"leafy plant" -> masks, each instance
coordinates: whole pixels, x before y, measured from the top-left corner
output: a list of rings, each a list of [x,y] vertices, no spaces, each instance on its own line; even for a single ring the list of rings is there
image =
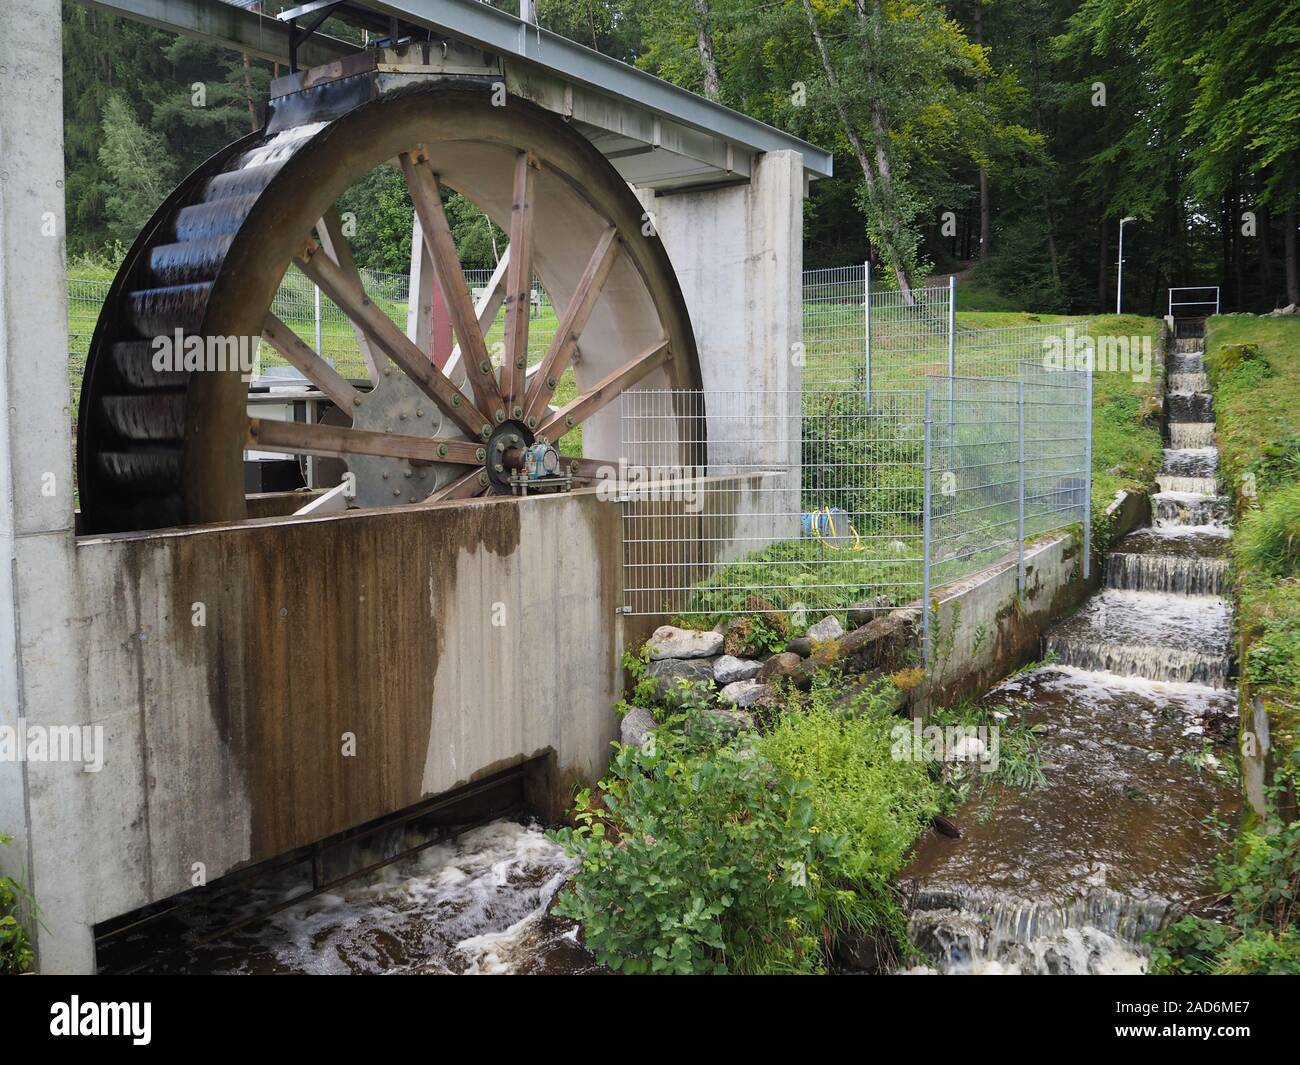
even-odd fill
[[[33,919],[37,916],[33,901],[22,886],[12,877],[0,876],[0,975],[10,975],[28,972],[35,957],[28,935],[21,921],[22,911],[26,911]],[[12,838],[0,833],[0,845],[12,845]]]
[[[760,754],[788,778],[807,781],[817,830],[846,840],[828,865],[828,872],[848,892],[841,892],[832,908],[832,934],[851,929],[888,931],[897,942],[903,942],[904,920],[891,888],[892,876],[902,867],[915,840],[938,809],[937,795],[923,762],[897,761],[891,756],[892,732],[899,720],[892,712],[896,691],[886,684],[877,685],[842,707],[835,704],[835,689],[826,678],[816,680],[805,709],[789,708],[757,746]]]
[[[580,792],[574,813],[575,827],[559,830],[555,836],[582,864],[570,888],[557,899],[556,912],[581,922],[587,946],[602,963],[619,972],[667,974],[813,972],[821,968],[817,934],[825,909],[824,866],[841,844],[817,830],[807,785],[784,778],[754,753],[730,747],[702,754],[686,754],[665,736],[651,756],[631,746],[618,750],[599,794]]]
[[[1220,890],[1227,896],[1230,915],[1221,921],[1195,915],[1186,915],[1153,938],[1152,967],[1155,972],[1181,974],[1300,974],[1300,820],[1270,831],[1248,831],[1239,838],[1237,855],[1221,864],[1218,877]]]

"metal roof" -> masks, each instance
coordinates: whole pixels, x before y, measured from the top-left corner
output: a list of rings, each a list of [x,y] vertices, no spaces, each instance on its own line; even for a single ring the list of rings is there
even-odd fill
[[[638,186],[666,190],[748,180],[752,156],[768,151],[791,150],[801,152],[806,179],[831,176],[833,155],[798,138],[476,0],[347,0],[337,15],[346,19],[349,13],[395,18],[402,32],[421,30],[482,50],[485,69],[504,69],[510,90],[566,117],[601,150],[625,179]],[[86,4],[283,63],[289,56],[289,27],[281,21],[217,0],[80,0]],[[316,34],[298,47],[301,65],[325,64],[359,50],[352,44]]]

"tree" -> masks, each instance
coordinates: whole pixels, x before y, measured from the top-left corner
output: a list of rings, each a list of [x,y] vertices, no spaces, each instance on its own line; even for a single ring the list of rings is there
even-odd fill
[[[105,213],[110,234],[125,244],[133,241],[141,228],[166,197],[173,185],[174,164],[168,155],[162,137],[139,124],[122,95],[112,95],[104,105],[101,122],[102,144],[98,154],[108,179],[108,190],[105,200]]]

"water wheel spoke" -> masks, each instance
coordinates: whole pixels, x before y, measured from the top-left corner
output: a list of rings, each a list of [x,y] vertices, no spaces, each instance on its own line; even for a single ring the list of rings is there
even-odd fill
[[[509,266],[510,250],[508,246],[503,252],[501,257],[481,295],[475,304],[475,313],[481,330],[484,335],[489,331],[505,299],[506,287],[506,274]],[[455,344],[446,366],[449,372],[457,365],[462,356],[460,345]]]
[[[433,502],[471,498],[483,494],[487,489],[486,477],[481,471],[472,470],[452,481],[428,495],[427,502]]]
[[[411,436],[322,424],[249,418],[245,445],[251,449],[283,453],[328,456],[365,455],[406,459],[421,463],[439,462],[482,466],[484,453],[482,446],[470,441]]]
[[[269,311],[262,326],[262,337],[293,366],[302,373],[339,407],[349,413],[352,409],[355,401],[361,394],[310,346],[293,332],[285,323]]]
[[[515,410],[523,391],[527,358],[531,303],[532,256],[531,251],[533,176],[537,161],[526,152],[520,152],[516,158],[513,188],[509,247],[513,251],[508,268],[506,289],[505,350],[500,379],[502,397],[510,417],[522,417],[522,408]]]
[[[581,333],[591,315],[615,261],[619,245],[618,234],[613,226],[603,232],[587,264],[547,351],[537,368],[524,405],[525,416],[540,418],[548,405],[559,378],[570,363]]]
[[[309,277],[355,322],[359,323],[382,351],[469,436],[477,438],[490,431],[490,424],[486,416],[478,410],[385,313],[363,294],[356,293],[338,265],[326,255],[319,254],[320,246],[309,240],[295,260],[300,269]]]
[[[624,365],[616,369],[590,389],[552,415],[538,430],[538,435],[554,442],[625,391],[672,358],[667,338],[660,340]]]
[[[435,277],[443,296],[466,368],[466,375],[478,404],[487,413],[493,425],[505,419],[507,412],[488,354],[485,337],[476,314],[468,282],[462,269],[452,233],[441,202],[439,183],[423,150],[401,153],[401,164],[428,251],[432,259]]]
[[[336,208],[331,207],[319,221],[316,228],[320,244],[326,253],[354,283],[357,292],[364,292],[364,284],[354,259],[350,245],[343,231],[342,223]],[[373,349],[368,334],[355,322],[350,320],[358,348],[367,368],[371,383],[377,383],[381,369],[378,355]]]

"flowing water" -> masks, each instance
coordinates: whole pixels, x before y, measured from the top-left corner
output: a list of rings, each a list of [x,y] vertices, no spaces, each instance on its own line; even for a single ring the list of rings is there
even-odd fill
[[[1038,726],[1046,783],[1028,791],[992,785],[959,812],[960,840],[928,834],[903,879],[911,900],[909,935],[923,958],[909,972],[1106,974],[1143,971],[1146,961],[1145,934],[1160,928],[1176,907],[1206,894],[1208,866],[1220,847],[1206,818],[1232,816],[1236,806],[1236,776],[1226,752],[1236,731],[1236,703],[1232,675],[1228,503],[1218,493],[1218,453],[1213,444],[1213,400],[1206,391],[1200,338],[1178,340],[1166,399],[1169,439],[1153,505],[1153,525],[1121,539],[1107,561],[1102,589],[1043,640],[1052,664],[1010,679],[986,696],[986,705],[1001,707],[1011,721]]]
[[[448,842],[434,845],[332,890],[298,903],[151,968],[156,972],[222,973],[403,974],[576,974],[600,971],[591,956],[577,943],[577,925],[547,912],[550,901],[573,870],[573,863],[537,825],[500,820],[472,830]],[[289,876],[262,881],[239,904],[252,912],[263,912],[300,888]],[[351,856],[361,866],[414,841],[388,840],[372,853]],[[222,926],[240,914],[228,913],[220,916]]]

